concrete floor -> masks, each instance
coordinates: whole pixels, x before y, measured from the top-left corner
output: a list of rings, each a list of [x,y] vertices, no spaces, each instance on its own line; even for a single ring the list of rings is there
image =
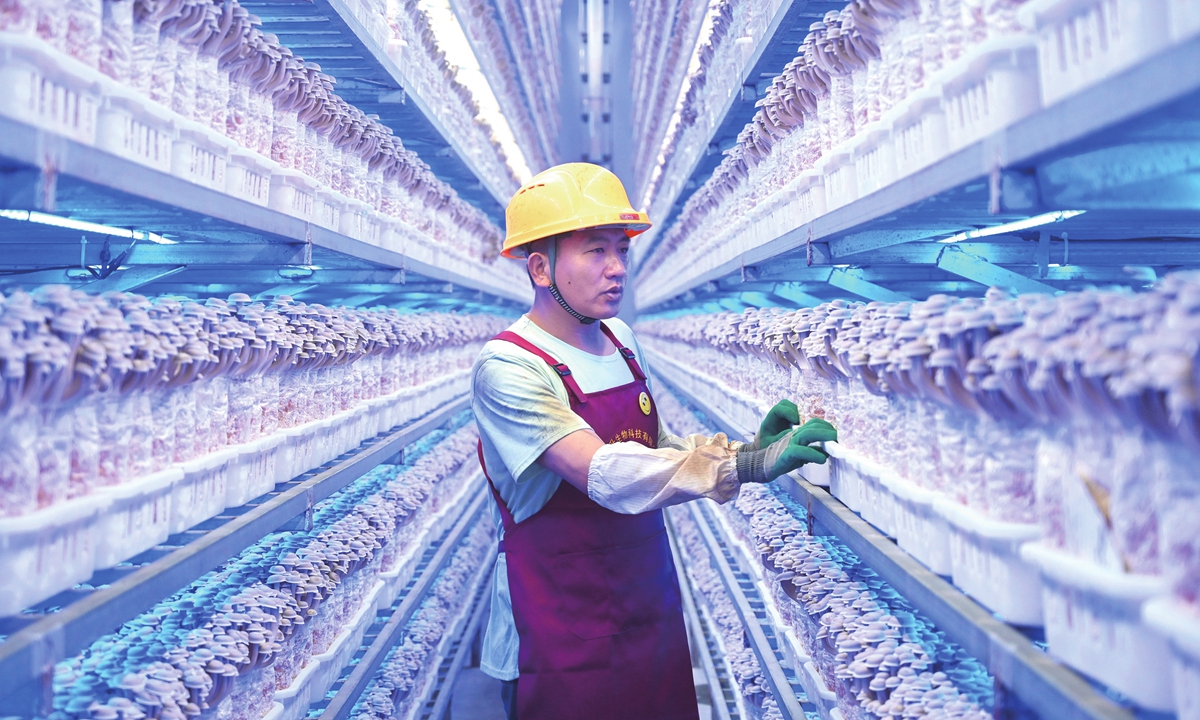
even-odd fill
[[[500,682],[486,675],[478,668],[463,668],[457,676],[453,690],[450,711],[450,720],[506,720],[500,697]]]

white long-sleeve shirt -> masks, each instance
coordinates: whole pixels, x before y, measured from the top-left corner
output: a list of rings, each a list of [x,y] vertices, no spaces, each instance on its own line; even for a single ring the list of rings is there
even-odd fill
[[[558,375],[542,359],[504,340],[485,344],[473,370],[473,406],[489,476],[517,523],[542,509],[563,481],[535,461],[554,443],[573,432],[590,428],[570,407],[569,396]],[[735,465],[736,443],[719,434],[712,438],[699,435],[681,438],[670,435],[660,422],[657,450],[632,442],[608,444],[596,452],[589,467],[588,494],[595,502],[618,513],[637,514],[705,496],[723,503],[736,495],[738,488]],[[632,383],[633,377],[620,353],[596,356],[561,341],[523,317],[509,328],[569,367],[584,394]],[[491,614],[482,652],[481,670],[503,681],[518,677],[517,655],[519,644],[512,614],[505,558],[501,553],[495,569]],[[626,347],[632,348],[644,371],[650,371],[633,332],[620,320],[606,320],[606,324]],[[493,507],[493,519],[500,526],[499,510]]]

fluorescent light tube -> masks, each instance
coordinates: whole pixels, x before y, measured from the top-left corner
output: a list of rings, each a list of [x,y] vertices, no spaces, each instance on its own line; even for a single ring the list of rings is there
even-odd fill
[[[146,240],[158,244],[170,245],[178,243],[155,233],[138,231],[95,223],[44,213],[33,211],[4,209],[0,211],[0,218],[18,221],[25,221],[83,232],[129,239]]]
[[[1064,211],[1057,211],[999,225],[962,232],[939,241],[944,244],[954,243],[966,240],[1015,232],[1058,222],[1083,214],[1084,210],[1068,210]]]

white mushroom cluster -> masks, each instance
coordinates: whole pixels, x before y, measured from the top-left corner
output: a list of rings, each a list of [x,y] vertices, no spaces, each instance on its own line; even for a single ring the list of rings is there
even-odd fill
[[[837,146],[851,138],[933,80],[939,70],[988,38],[1005,37],[1024,32],[1015,17],[1024,0],[973,3],[963,0],[927,3],[916,0],[853,0],[840,11],[829,11],[821,21],[813,24],[794,58],[774,80],[756,105],[760,108],[708,180],[689,197],[676,223],[666,230],[660,246],[644,267],[647,278],[659,267],[669,273],[675,263],[666,261],[680,249],[700,254],[713,250],[712,243],[728,236],[721,232],[738,222],[749,210],[811,168]],[[680,118],[696,117],[689,104],[703,101],[702,92],[686,97]]]
[[[92,295],[63,286],[44,286],[31,294],[18,291],[0,299],[0,498],[0,516],[19,515],[208,454],[224,446],[239,444],[350,409],[367,400],[384,396],[469,368],[480,346],[508,323],[492,315],[333,308],[296,302],[284,295],[264,304],[242,293],[202,302],[119,293]]]
[[[952,643],[843,546],[829,538],[809,535],[804,509],[765,486],[745,486],[735,502],[726,507],[726,518],[760,559],[782,617],[795,630],[828,687],[834,690],[844,715],[865,720],[895,720],[914,717],[984,720],[992,715],[980,703],[991,704],[992,680],[980,664]]]
[[[402,0],[388,3],[386,20],[391,32],[390,54],[426,104],[433,107],[447,133],[453,136],[471,162],[479,166],[480,171],[501,196],[515,192],[521,183],[511,158],[507,157],[497,137],[495,129],[481,113],[480,104],[467,86],[457,79],[459,68],[448,60],[446,50],[440,43],[435,18],[431,16],[429,3],[418,0]],[[441,10],[450,11],[449,2]]]
[[[638,325],[646,346],[673,357],[762,408],[786,396],[796,401],[805,417],[825,417],[839,428],[839,444],[891,469],[904,478],[997,520],[1040,525],[1050,545],[1118,571],[1166,575],[1185,600],[1200,597],[1200,566],[1193,551],[1200,539],[1193,519],[1200,510],[1191,469],[1200,446],[1200,377],[1195,368],[1200,346],[1200,274],[1176,272],[1145,293],[1100,290],[1014,297],[992,288],[983,299],[934,296],[925,301],[884,304],[834,302],[794,311],[767,309],[649,321]]]
[[[381,466],[314,508],[313,531],[273,533],[225,565],[55,668],[52,720],[140,720],[147,717],[180,720],[206,715],[241,720],[258,720],[269,712],[275,691],[289,687],[312,657],[326,651],[357,611],[380,573],[391,570],[402,552],[421,552],[416,540],[434,512],[429,499],[464,476],[464,466],[473,462],[477,434],[472,424],[435,435],[435,444],[415,447],[408,466]]]
[[[418,610],[405,628],[403,638],[390,652],[388,657],[355,706],[350,716],[356,720],[390,720],[411,717],[427,685],[437,676],[440,663],[437,651],[459,618],[467,611],[474,596],[470,591],[472,585],[491,564],[485,561],[495,548],[495,525],[490,522],[477,523],[459,546]]]
[[[713,564],[711,554],[690,513],[673,509],[670,512],[672,522],[678,530],[685,556],[687,573],[695,589],[704,603],[705,609],[715,626],[724,655],[724,660],[737,684],[743,706],[751,713],[761,717],[768,706],[776,706],[773,694],[753,650],[748,648],[744,626],[724,585]],[[719,698],[721,694],[718,688],[712,688],[714,697]]]
[[[729,0],[711,2],[694,2],[674,4],[642,1],[632,2],[632,45],[630,59],[630,88],[634,147],[639,156],[646,159],[658,159],[665,132],[680,132],[680,125],[666,109],[675,107],[681,87],[703,85],[713,49],[728,32],[732,23],[734,3]],[[635,168],[635,187],[643,187],[656,168],[656,162],[638,162]],[[688,43],[692,38],[697,38],[696,47]],[[700,60],[693,68],[693,54]]]

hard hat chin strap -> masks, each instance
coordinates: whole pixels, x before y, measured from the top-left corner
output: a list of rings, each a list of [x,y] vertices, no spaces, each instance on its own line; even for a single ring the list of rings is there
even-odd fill
[[[555,268],[558,239],[554,238],[549,245],[548,250],[551,282],[549,289],[552,296],[565,311],[580,322],[581,324],[588,325],[595,323],[597,319],[588,317],[583,315],[571,307],[562,296],[557,286],[555,278]]]

